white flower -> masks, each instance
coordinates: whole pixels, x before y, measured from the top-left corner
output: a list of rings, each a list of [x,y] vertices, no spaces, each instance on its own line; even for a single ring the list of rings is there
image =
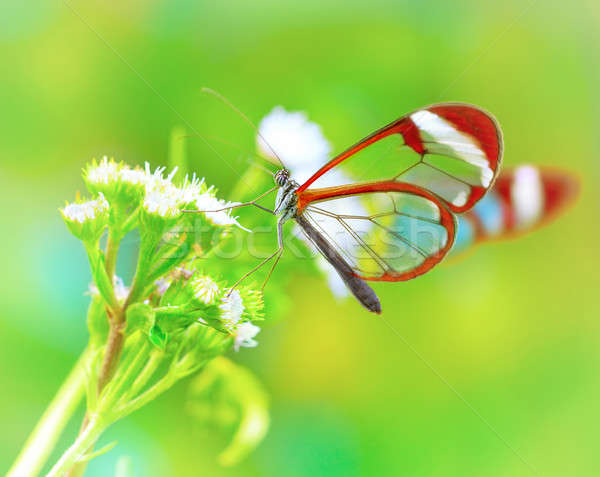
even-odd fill
[[[156,183],[152,186],[147,186],[143,204],[144,209],[149,213],[158,215],[165,218],[173,218],[177,217],[181,214],[179,197],[179,191],[175,186],[169,183],[161,184]]]
[[[221,312],[221,320],[227,329],[231,331],[235,330],[235,325],[239,322],[245,309],[239,290],[233,290],[225,295],[222,299],[219,308]]]
[[[249,322],[244,322],[237,327],[234,339],[234,347],[235,351],[238,351],[240,347],[256,347],[259,343],[253,339],[260,331],[259,327]]]
[[[201,194],[204,182],[204,178],[198,178],[195,173],[192,176],[191,180],[189,180],[187,175],[186,175],[183,186],[179,189],[180,195],[179,201],[182,205],[186,205],[195,202]]]
[[[146,172],[140,169],[131,169],[127,167],[123,167],[119,172],[119,177],[122,182],[128,183],[132,185],[144,185],[148,182]]]
[[[171,180],[178,168],[176,168],[165,178],[163,178],[164,167],[157,168],[154,173],[151,173],[149,163],[145,162],[145,194],[143,206],[147,212],[167,218],[174,218],[180,215],[181,211],[179,207],[180,203],[181,192],[176,186],[172,184]]]
[[[262,119],[259,125],[259,132],[264,140],[258,137],[257,142],[259,153],[274,162],[278,162],[273,150],[292,171],[297,167],[304,165],[317,163],[322,164],[328,159],[331,151],[331,146],[322,133],[320,126],[309,121],[303,112],[287,112],[282,106],[277,106],[266,116]]]
[[[95,219],[98,216],[108,211],[109,205],[102,193],[99,193],[98,199],[89,201],[82,203],[73,203],[69,204],[62,209],[63,216],[68,220],[82,224],[87,221]]]
[[[119,174],[121,166],[111,159],[110,162],[106,156],[104,156],[100,163],[87,169],[86,178],[90,183],[97,184],[107,184],[119,180]]]
[[[219,285],[209,277],[205,276],[203,276],[193,279],[191,283],[194,291],[194,295],[198,300],[207,305],[213,304],[220,292]],[[220,306],[224,306],[224,303]],[[242,306],[242,312],[243,310],[243,304]]]
[[[145,162],[145,167],[146,185],[153,188],[154,187],[162,185],[171,184],[172,179],[177,171],[178,167],[175,167],[167,177],[163,179],[163,173],[166,169],[166,166],[158,167],[153,174],[150,169],[150,164],[147,162]]]
[[[208,191],[196,197],[195,203],[197,210],[203,212],[209,222],[215,225],[222,226],[229,226],[234,225],[249,232],[250,231],[239,224],[236,217],[231,216],[230,210],[220,210],[238,203],[231,203],[217,198]]]

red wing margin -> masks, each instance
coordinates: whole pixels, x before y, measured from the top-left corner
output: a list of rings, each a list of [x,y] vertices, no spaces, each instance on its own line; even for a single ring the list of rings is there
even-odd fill
[[[298,213],[305,217],[341,255],[359,278],[375,281],[401,281],[414,278],[428,271],[444,257],[453,244],[455,233],[455,221],[453,215],[434,194],[411,184],[396,182],[382,182],[309,190],[303,194]]]
[[[442,103],[421,109],[399,119],[368,136],[327,163],[296,191],[301,196],[316,180],[342,162],[368,146],[393,135],[401,135],[405,145],[416,153],[414,162],[407,167],[398,160],[398,174],[389,180],[413,184],[432,192],[441,198],[449,209],[457,213],[463,212],[471,208],[493,184],[500,166],[503,148],[502,135],[499,125],[490,114],[474,106],[458,103]]]

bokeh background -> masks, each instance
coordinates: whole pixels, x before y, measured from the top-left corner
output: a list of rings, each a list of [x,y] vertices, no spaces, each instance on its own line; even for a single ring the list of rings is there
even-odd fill
[[[441,99],[474,102],[493,112],[502,124],[506,143],[505,165],[527,162],[567,168],[583,178],[579,202],[555,223],[517,241],[482,246],[473,253],[412,282],[377,286],[387,323],[368,314],[352,301],[337,303],[318,274],[305,267],[284,266],[275,298],[258,348],[237,353],[232,359],[249,367],[262,379],[271,396],[272,427],[263,445],[237,468],[221,469],[214,459],[228,437],[200,427],[184,410],[188,381],[109,430],[104,440],[119,440],[118,448],[91,463],[88,476],[111,476],[118,456],[129,455],[138,476],[531,476],[533,467],[544,476],[600,475],[599,284],[600,76],[600,6],[596,0],[523,2],[435,1],[190,1],[63,2],[3,0],[0,4],[0,238],[0,468],[6,470],[86,342],[85,314],[89,279],[83,248],[65,229],[57,209],[84,187],[79,172],[87,160],[107,154],[131,163],[165,164],[173,126],[221,137],[247,151],[254,151],[254,133],[244,122],[199,90],[206,85],[221,91],[256,122],[276,105],[307,112],[338,150],[403,113]],[[247,166],[248,154],[217,144],[229,167],[200,139],[187,138],[189,165],[228,195]],[[74,421],[61,445],[68,444],[78,428]],[[239,213],[249,220],[258,211]]]

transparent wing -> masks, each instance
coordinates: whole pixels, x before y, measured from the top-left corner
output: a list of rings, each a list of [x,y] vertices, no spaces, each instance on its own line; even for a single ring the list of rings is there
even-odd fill
[[[297,191],[300,196],[311,186],[333,185],[326,179],[334,168],[344,161],[356,171],[355,175],[359,180],[376,181],[386,180],[414,184],[434,193],[442,199],[447,207],[454,212],[463,212],[471,208],[493,184],[500,166],[503,146],[500,127],[490,114],[474,106],[458,103],[443,103],[423,108],[401,118],[368,136],[327,163],[305,182]],[[368,177],[373,171],[376,177]]]
[[[385,281],[398,281],[411,279],[428,271],[444,257],[452,245],[455,232],[454,216],[434,195],[423,189],[410,184],[391,182],[351,186],[336,189],[336,194],[315,198],[299,211],[342,256],[357,276],[366,280]]]

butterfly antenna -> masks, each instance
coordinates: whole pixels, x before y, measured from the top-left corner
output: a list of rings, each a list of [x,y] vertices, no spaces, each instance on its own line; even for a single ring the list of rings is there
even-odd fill
[[[177,136],[176,139],[181,140],[190,137],[199,137],[205,140],[209,139],[214,141],[219,142],[233,148],[241,152],[258,158],[259,156],[255,153],[248,151],[234,143],[231,142],[217,136],[209,135],[202,135],[197,133],[195,134],[188,134]],[[276,174],[255,160],[248,158],[248,162],[252,163],[261,169],[265,171],[270,175],[274,177]]]
[[[282,167],[286,168],[282,160],[271,145],[268,143],[255,124],[241,111],[226,98],[216,91],[206,87],[203,87],[201,91],[205,93],[210,94],[214,96],[225,104],[231,109],[242,117],[256,132],[258,136],[270,150],[279,162]]]
[[[250,162],[254,164],[256,166],[265,171],[272,176],[275,177],[275,173],[274,173],[266,167],[256,161],[251,161],[251,159],[248,159],[248,162]]]

